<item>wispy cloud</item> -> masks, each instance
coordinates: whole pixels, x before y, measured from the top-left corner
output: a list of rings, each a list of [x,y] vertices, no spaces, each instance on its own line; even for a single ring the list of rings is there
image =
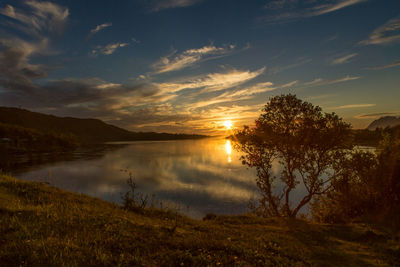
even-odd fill
[[[136,44],[140,43],[140,40],[139,40],[135,38],[131,38],[131,39],[133,43],[138,43]]]
[[[292,87],[298,84],[298,83],[297,79],[296,81],[293,81],[282,85],[278,88],[285,88]]]
[[[304,18],[306,18],[323,15],[340,10],[344,8],[364,2],[369,0],[339,0],[325,1],[327,0],[319,1],[308,1],[308,2],[296,0],[275,0],[269,2],[265,7],[271,14],[270,14],[260,19],[267,22],[286,22]]]
[[[296,59],[295,62],[291,63],[287,65],[276,67],[270,69],[269,72],[273,74],[276,74],[289,69],[296,68],[303,65],[307,64],[313,60],[310,58],[301,57],[301,58]]]
[[[109,55],[113,54],[118,48],[121,48],[126,46],[130,44],[128,43],[121,43],[117,42],[119,43],[113,43],[103,46],[97,46],[91,51],[92,55],[99,55],[97,54]]]
[[[325,39],[322,40],[322,43],[328,43],[338,39],[339,37],[339,35],[335,34],[337,35],[334,35],[330,36]]]
[[[400,61],[397,61],[391,64],[381,66],[373,67],[369,67],[365,69],[375,70],[379,70],[391,68],[395,67],[400,66]]]
[[[244,96],[252,96],[256,94],[262,93],[275,90],[276,88],[272,82],[261,82],[263,83],[258,83],[252,86],[246,87],[242,89],[233,92],[229,92],[223,95],[230,97],[230,98]]]
[[[380,27],[374,30],[371,34],[368,39],[359,42],[360,45],[374,45],[387,44],[400,40],[400,18],[396,18],[389,20],[387,23]]]
[[[331,108],[332,109],[349,109],[360,108],[373,107],[377,105],[375,104],[349,104],[347,105],[343,105]]]
[[[366,0],[341,0],[337,1],[333,1],[335,2],[329,4],[325,4],[319,5],[313,8],[314,11],[313,16],[316,16],[325,14],[333,12],[350,6],[363,2],[368,1]]]
[[[400,111],[395,111],[397,112],[384,112],[378,113],[364,114],[356,115],[355,118],[360,119],[374,119],[379,118],[383,116],[398,115],[400,114]]]
[[[271,0],[273,1],[269,1],[264,7],[264,8],[269,9],[275,10],[285,8],[291,8],[289,9],[295,8],[298,3],[298,0]]]
[[[150,0],[149,3],[153,12],[155,12],[166,9],[175,8],[186,7],[194,5],[204,0]]]
[[[321,94],[323,95],[318,95],[306,97],[306,99],[310,101],[315,100],[329,98],[335,96],[334,94]]]
[[[0,8],[0,14],[1,14],[20,23],[16,24],[11,21],[10,20],[9,25],[13,25],[16,29],[28,34],[39,35],[42,33],[47,32],[60,33],[63,29],[69,15],[69,9],[51,2],[43,2],[31,0],[29,1],[25,1],[24,4],[27,10],[21,10],[16,8],[11,5],[8,5],[4,8]]]
[[[213,73],[201,76],[202,77],[196,78],[188,79],[184,82],[168,83],[163,83],[157,84],[163,91],[168,92],[178,92],[185,89],[200,89],[200,93],[210,92],[217,91],[237,86],[253,79],[265,72],[265,67],[254,71],[246,70],[240,70],[234,69],[224,73]]]
[[[298,83],[298,81],[294,81],[281,85],[275,85],[271,82],[268,81],[266,82],[257,83],[251,86],[247,86],[243,88],[236,90],[231,91],[231,90],[225,92],[216,97],[210,99],[199,101],[195,101],[197,102],[190,104],[191,108],[197,108],[204,107],[220,103],[233,102],[237,103],[237,101],[251,99],[255,97],[256,95],[272,91],[283,88],[291,87]]]
[[[357,53],[353,53],[353,54],[346,55],[335,59],[333,60],[332,60],[331,64],[333,65],[337,65],[341,64],[348,63],[350,62],[350,58],[351,59],[358,55]]]
[[[102,23],[104,24],[97,25],[94,29],[90,30],[90,34],[93,35],[108,27],[111,27],[112,25],[112,23]]]
[[[197,49],[189,49],[179,54],[176,54],[176,51],[167,56],[163,57],[157,62],[152,66],[156,73],[163,73],[167,72],[176,71],[190,66],[210,56],[219,56],[227,54],[234,51],[235,45],[230,45],[226,47],[218,47],[211,45],[209,46],[205,46],[201,48]]]
[[[326,85],[334,84],[339,83],[355,80],[356,80],[362,77],[359,76],[347,76],[342,78],[331,80],[326,80],[322,78],[317,78],[312,81],[304,83],[304,84],[306,87],[310,87]]]

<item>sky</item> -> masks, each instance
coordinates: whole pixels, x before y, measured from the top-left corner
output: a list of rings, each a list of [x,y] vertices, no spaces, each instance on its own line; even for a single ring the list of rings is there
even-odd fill
[[[96,118],[131,131],[150,131],[180,133],[215,134],[227,130],[223,123],[230,119],[234,128],[253,124],[270,97],[289,93],[321,107],[325,112],[335,112],[355,128],[364,128],[376,118],[389,115],[396,116],[400,114],[400,1],[396,0],[144,0],[74,0],[45,1],[31,0],[0,1],[0,105],[23,108],[42,113],[83,118]]]

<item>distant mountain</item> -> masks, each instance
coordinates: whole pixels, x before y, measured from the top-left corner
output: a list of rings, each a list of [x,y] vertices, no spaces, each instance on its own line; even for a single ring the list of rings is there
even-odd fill
[[[72,134],[82,143],[96,143],[116,141],[156,140],[192,139],[206,137],[202,135],[173,134],[149,132],[131,132],[126,130],[106,123],[97,119],[83,119],[68,117],[60,117],[29,111],[24,109],[7,107],[0,107],[0,123],[8,124],[36,130],[43,132],[50,132],[64,134]]]
[[[376,128],[380,128],[393,127],[399,125],[400,125],[400,117],[390,116],[384,116],[386,117],[382,117],[372,122],[367,128],[369,130],[375,130]]]

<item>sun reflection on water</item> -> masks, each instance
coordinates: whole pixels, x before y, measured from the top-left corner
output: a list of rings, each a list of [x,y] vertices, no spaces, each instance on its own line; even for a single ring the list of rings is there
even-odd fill
[[[225,146],[226,152],[228,156],[228,163],[231,163],[232,161],[231,157],[232,149],[232,148],[230,140],[226,140],[226,142]]]

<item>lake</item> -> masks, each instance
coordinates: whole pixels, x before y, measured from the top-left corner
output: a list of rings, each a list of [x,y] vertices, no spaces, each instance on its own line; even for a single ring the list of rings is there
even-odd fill
[[[122,142],[109,144],[105,144],[79,150],[73,153],[20,155],[16,157],[10,155],[0,156],[0,168],[20,179],[46,182],[57,187],[71,191],[82,193],[117,203],[121,203],[121,194],[129,190],[127,180],[131,175],[137,186],[137,191],[150,196],[155,195],[155,200],[168,207],[194,218],[202,218],[206,213],[225,214],[240,214],[248,212],[247,206],[250,199],[257,199],[260,195],[255,181],[257,172],[242,165],[240,158],[241,154],[233,148],[231,141],[223,138],[208,138],[194,140],[151,141]],[[291,195],[291,199],[295,204],[303,197],[307,190],[300,183]],[[275,174],[280,172],[280,165],[275,163],[272,170]],[[307,205],[301,209],[301,213],[309,213]],[[358,149],[375,151],[370,147],[358,147]],[[276,190],[280,190],[280,181],[278,179]]]
[[[121,193],[128,191],[127,180],[131,174],[139,192],[144,194],[155,195],[156,200],[171,208],[178,208],[180,212],[195,218],[200,218],[208,213],[223,214],[238,214],[248,212],[247,205],[250,198],[258,197],[258,190],[255,183],[255,170],[249,169],[242,165],[239,152],[234,150],[230,141],[222,138],[209,138],[197,140],[146,141],[115,143],[93,149],[88,149],[71,154],[54,156],[45,155],[20,159],[24,164],[14,165],[12,175],[25,180],[32,180],[46,182],[63,189],[86,194],[117,203],[121,203]]]

